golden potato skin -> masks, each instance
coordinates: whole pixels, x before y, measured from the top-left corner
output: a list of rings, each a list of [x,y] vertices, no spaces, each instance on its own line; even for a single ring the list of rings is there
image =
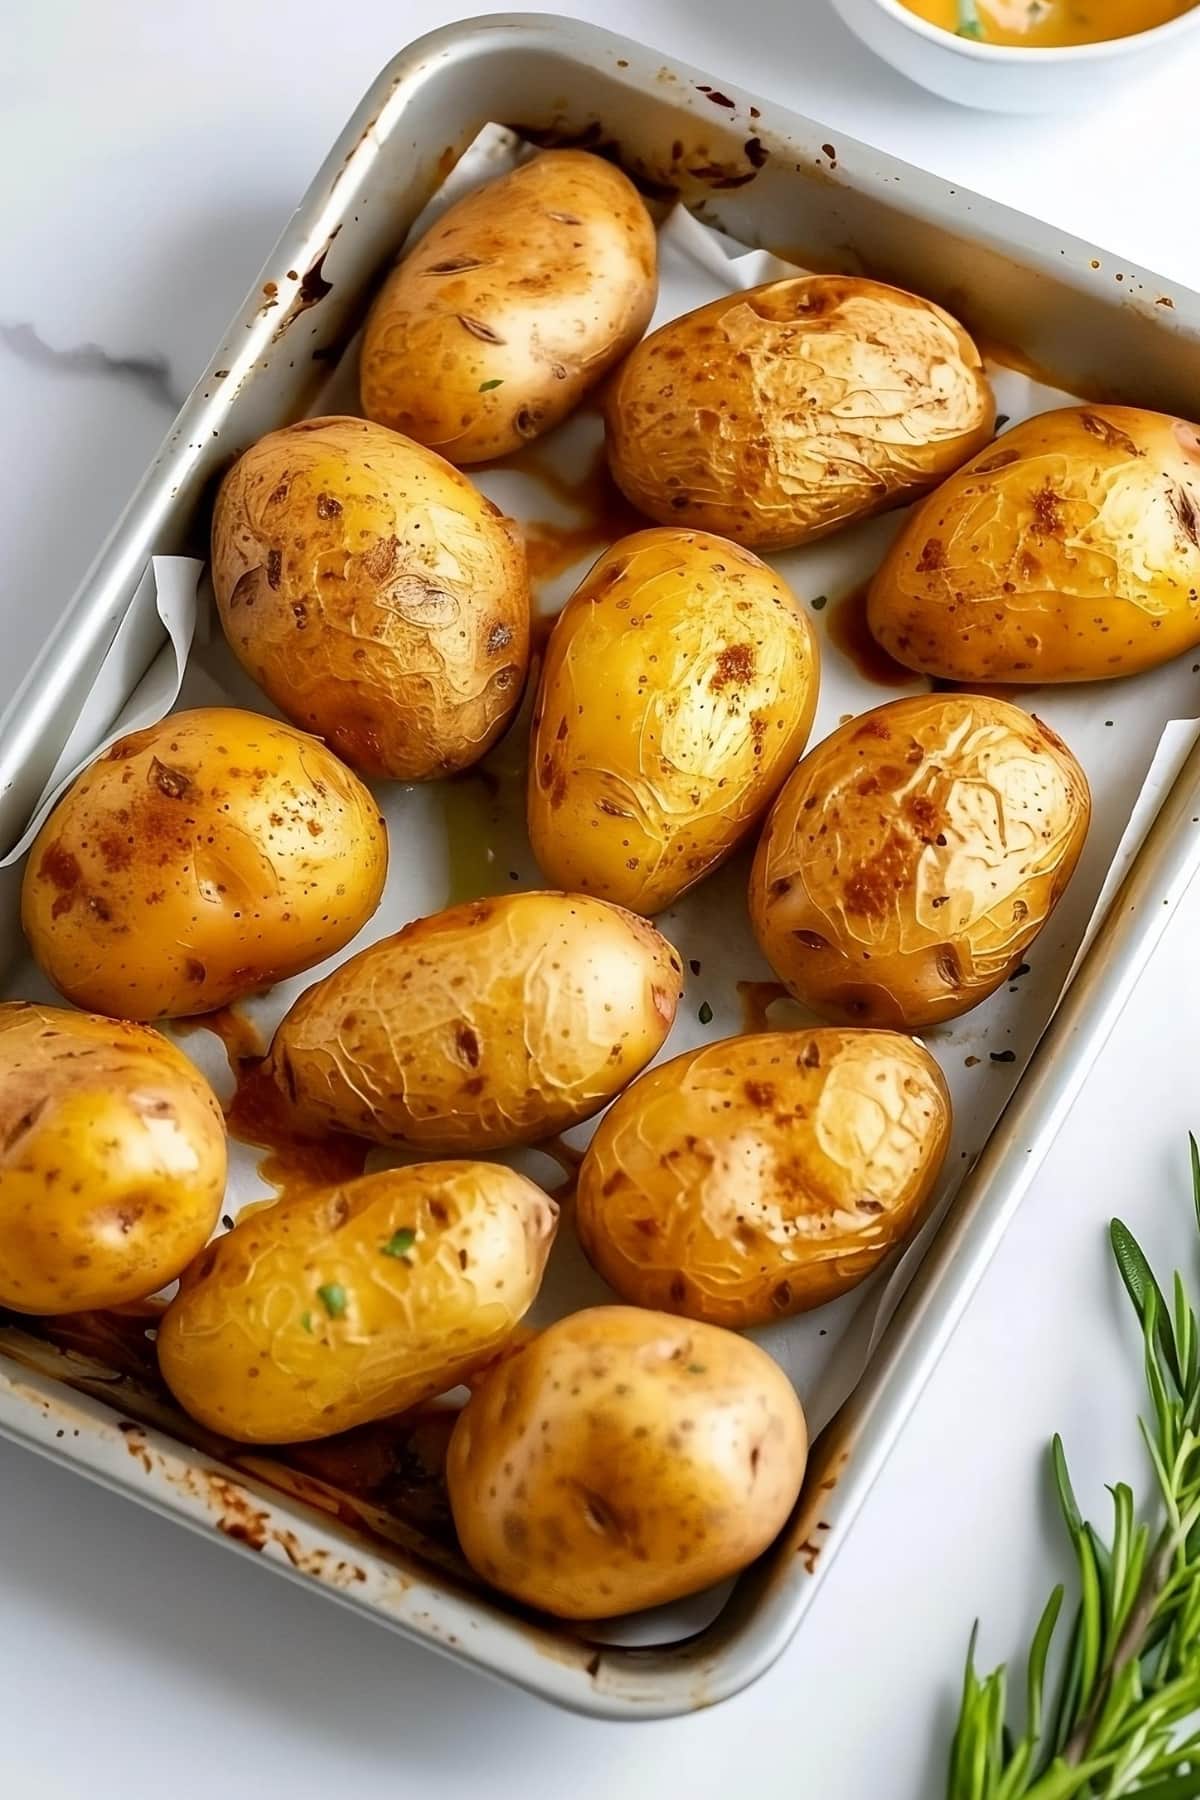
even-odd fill
[[[22,922],[34,956],[54,985],[79,1007],[133,1020],[202,1013],[310,967],[346,944],[374,912],[382,893],[387,866],[387,831],[369,792],[323,744],[272,719],[230,707],[181,712],[118,741],[79,776],[45,823],[29,853],[22,889]]]
[[[730,294],[661,327],[631,353],[606,393],[606,435],[612,475],[633,505],[655,520],[719,533],[753,549],[781,549],[807,543],[853,521],[907,502],[937,483],[990,440],[994,423],[994,401],[975,345],[953,318],[931,302],[876,282],[843,275],[809,275]]]
[[[447,1478],[454,1521],[464,1555],[484,1580],[521,1601],[566,1619],[599,1619],[651,1607],[698,1591],[744,1568],[767,1547],[783,1526],[798,1495],[808,1454],[804,1412],[785,1374],[761,1348],[728,1332],[631,1307],[586,1309],[552,1325],[484,1378],[458,1420],[448,1449]]]
[[[57,1314],[116,1306],[145,1298],[175,1278],[206,1242],[219,1214],[227,1170],[224,1122],[216,1098],[194,1066],[159,1034],[143,1026],[22,1001],[0,1006],[0,1304],[26,1314]]]
[[[956,681],[1026,683],[1092,681],[1150,668],[1200,644],[1200,434],[1194,424],[1125,406],[1081,406],[1042,414],[1010,429],[918,507],[896,540],[870,587],[867,616],[874,636],[894,658],[912,669]]]
[[[785,584],[765,564],[730,541],[692,530],[662,527],[624,537],[603,554],[560,614],[549,641],[534,713],[528,785],[528,827],[535,856],[548,878],[565,888],[600,895],[642,914],[657,913],[726,859],[762,815],[803,749],[813,720],[819,684],[819,649],[810,622]]]
[[[951,1128],[951,1102],[941,1070],[921,1044],[899,1033],[829,1028],[741,1036],[694,1049],[646,1073],[621,1096],[598,1126],[579,1172],[576,1225],[590,1261],[623,1299],[739,1330],[825,1304],[856,1285],[916,1227],[942,1168]]]
[[[618,169],[585,151],[564,150],[545,153],[454,204],[395,268],[375,302],[367,323],[361,362],[361,399],[367,417],[405,433],[461,466],[511,453],[565,418],[609,368],[637,342],[649,322],[657,296],[656,241],[653,224],[634,186]]]
[[[751,921],[765,956],[792,993],[825,1017],[857,1024],[918,1029],[961,1015],[991,994],[1017,964],[1053,910],[1072,875],[1091,820],[1086,774],[1051,728],[1005,700],[968,693],[921,695],[894,701],[848,722],[809,752],[785,786],[768,820],[755,858],[749,893]]]
[[[161,1373],[181,1406],[203,1425],[241,1442],[299,1442],[330,1435],[410,1407],[452,1387],[501,1348],[536,1295],[557,1223],[557,1207],[535,1184],[506,1168],[484,1163],[448,1162],[391,1169],[268,1206],[215,1241],[187,1271],[160,1327],[157,1345]]]
[[[530,1143],[572,1126],[599,1110],[657,1054],[671,1028],[682,989],[682,962],[668,942],[645,921],[601,901],[577,895],[535,892],[479,899],[418,920],[348,960],[299,998],[278,1028],[271,1050],[271,1071],[305,1129],[344,1133],[449,1155]]]
[[[520,700],[529,654],[529,588],[524,552],[517,529],[453,467],[422,446],[360,418],[335,417],[302,421],[262,438],[238,460],[220,487],[213,519],[211,572],[226,639],[245,669],[292,722],[323,737],[351,766],[368,776],[415,782],[457,771],[481,757],[504,729]]]

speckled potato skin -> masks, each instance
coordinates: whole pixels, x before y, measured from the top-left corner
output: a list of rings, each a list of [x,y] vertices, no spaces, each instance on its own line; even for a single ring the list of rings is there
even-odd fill
[[[1100,680],[1152,667],[1200,644],[1200,433],[1195,425],[1140,409],[1085,405],[1042,414],[1012,428],[928,498],[913,514],[882,564],[869,590],[868,619],[874,636],[896,660],[915,670],[962,682],[1048,683]]]
[[[533,1182],[496,1164],[450,1162],[391,1169],[259,1210],[215,1241],[187,1271],[158,1331],[160,1371],[178,1401],[198,1422],[243,1442],[299,1442],[324,1437],[409,1408],[456,1385],[503,1346],[536,1295],[557,1224],[557,1207]]]
[[[727,540],[694,531],[662,527],[622,538],[603,554],[560,614],[550,638],[534,712],[528,787],[528,828],[535,855],[546,876],[565,888],[599,895],[643,914],[655,914],[723,862],[759,820],[806,744],[817,701],[820,657],[811,624],[787,586],[762,561]]]
[[[292,722],[324,738],[351,766],[367,776],[412,781],[444,776],[477,761],[500,735],[519,703],[529,656],[529,587],[523,547],[515,526],[457,470],[422,446],[363,419],[336,417],[301,421],[261,439],[238,460],[220,487],[213,519],[211,574],[226,639],[245,669]]]
[[[634,1612],[696,1592],[744,1568],[766,1549],[786,1521],[800,1489],[807,1457],[807,1433],[801,1405],[781,1368],[759,1347],[720,1329],[626,1306],[587,1309],[556,1322],[484,1378],[456,1423],[448,1452],[447,1479],[454,1521],[464,1555],[486,1582],[528,1604],[563,1618],[590,1620]]]
[[[145,1298],[170,1282],[204,1245],[218,1218],[227,1167],[224,1123],[216,1098],[192,1063],[163,1038],[144,1026],[22,1002],[0,1004],[0,1305],[29,1314],[59,1314],[115,1306]]]
[[[860,1283],[918,1224],[942,1167],[951,1128],[951,1099],[940,1069],[922,1045],[899,1033],[827,1028],[736,1037],[695,1049],[649,1071],[621,1097],[600,1122],[579,1172],[576,1215],[580,1239],[590,1260],[622,1299],[739,1330],[823,1305]]]
[[[367,323],[361,362],[361,398],[366,416],[405,433],[461,466],[510,453],[567,417],[593,385],[643,336],[658,292],[654,225],[634,186],[618,169],[585,151],[549,151],[455,203],[399,263],[375,302]]]
[[[658,1053],[671,1027],[682,988],[681,960],[664,938],[643,920],[596,899],[556,893],[523,893],[469,902],[416,922],[359,953],[302,995],[278,1027],[270,1055],[273,1075],[307,1129],[339,1131],[434,1152],[463,1153],[532,1142],[580,1122],[600,1109]]]
[[[752,549],[783,549],[812,541],[841,526],[918,497],[976,452],[993,435],[994,403],[976,347],[955,320],[931,302],[879,283],[843,275],[815,275],[781,280],[721,298],[658,329],[632,352],[606,392],[607,448],[613,477],[634,506],[656,520],[720,533]]]
[[[791,992],[825,1017],[857,1024],[918,1029],[956,1017],[986,999],[1020,962],[1067,887],[1083,847],[1091,815],[1087,776],[1060,738],[1043,723],[1005,700],[967,693],[924,695],[896,700],[848,722],[808,753],[784,788],[765,827],[754,862],[748,898],[752,923],[763,953]]]
[[[306,969],[345,945],[369,919],[381,898],[387,867],[387,830],[369,792],[322,743],[272,719],[227,707],[181,712],[118,741],[81,774],[49,817],[30,851],[22,888],[22,922],[34,956],[54,985],[80,1008],[140,1020],[203,1013]]]

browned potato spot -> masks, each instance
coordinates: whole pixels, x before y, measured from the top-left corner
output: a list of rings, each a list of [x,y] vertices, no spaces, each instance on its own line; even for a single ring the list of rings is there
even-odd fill
[[[1083,405],[1047,413],[1016,425],[930,496],[905,525],[871,586],[868,605],[870,629],[891,655],[910,668],[958,681],[1036,683],[1098,680],[1150,668],[1200,644],[1200,430],[1185,421],[1133,408]]]
[[[36,960],[55,985],[76,1005],[120,1017],[140,1019],[203,1013],[310,967],[346,944],[374,912],[382,893],[387,866],[387,831],[368,790],[320,743],[274,720],[231,708],[205,708],[174,715],[118,741],[81,774],[49,817],[30,851],[22,887],[22,922]]]
[[[584,151],[547,152],[455,203],[400,262],[374,304],[366,329],[361,366],[362,406],[368,417],[402,431],[462,466],[509,453],[561,421],[647,327],[656,299],[656,242],[653,224],[635,188],[617,168]]]
[[[565,888],[595,893],[645,914],[657,913],[724,860],[759,819],[807,741],[818,692],[818,649],[809,621],[784,583],[760,560],[726,540],[691,530],[657,529],[626,536],[604,553],[563,610],[551,635],[534,714],[528,793],[529,836],[542,870]]]
[[[218,491],[212,534],[212,579],[225,633],[241,664],[290,720],[319,735],[362,774],[420,781],[462,769],[482,756],[503,730],[519,703],[529,651],[529,593],[524,554],[516,529],[462,474],[424,447],[361,419],[337,417],[302,421],[261,439],[238,460]]]
[[[811,541],[847,523],[910,500],[934,485],[986,443],[993,430],[994,404],[977,349],[958,323],[935,304],[876,282],[839,274],[789,278],[726,296],[661,327],[633,351],[611,384],[606,400],[608,454],[614,478],[632,503],[655,520],[718,532],[754,549],[780,549]]]
[[[756,1345],[713,1327],[627,1307],[600,1307],[560,1320],[486,1376],[460,1417],[451,1440],[446,1471],[454,1520],[464,1554],[483,1579],[518,1599],[564,1618],[599,1619],[654,1606],[703,1589],[745,1567],[765,1549],[783,1526],[799,1492],[808,1450],[802,1406],[782,1370]]]
[[[847,722],[807,754],[779,797],[759,844],[750,885],[750,915],[762,950],[790,991],[826,1017],[854,1023],[917,1029],[961,1015],[1001,985],[1046,922],[1070,880],[1084,843],[1090,818],[1090,794],[1084,771],[1048,726],[1006,701],[968,693],[905,697]]]
[[[941,1170],[951,1128],[950,1098],[940,1069],[921,1045],[896,1033],[828,1028],[737,1037],[691,1051],[643,1075],[603,1117],[578,1175],[577,1224],[587,1256],[624,1299],[734,1328],[757,1325],[823,1304],[858,1284],[915,1227]]]

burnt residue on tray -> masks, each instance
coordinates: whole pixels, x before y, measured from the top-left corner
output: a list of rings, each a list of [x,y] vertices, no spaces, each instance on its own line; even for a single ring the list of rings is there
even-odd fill
[[[857,586],[836,600],[826,614],[826,629],[830,641],[851,663],[862,678],[873,685],[891,689],[907,689],[921,678],[890,656],[876,640],[870,630],[867,615],[867,598],[870,585],[868,581]]]
[[[579,129],[560,119],[548,125],[513,123],[508,128],[538,148],[583,148],[621,167],[646,198],[668,204],[678,199],[686,183],[699,184],[718,190],[736,189],[752,182],[768,161],[770,152],[758,134],[748,139],[739,158],[715,153],[706,140],[687,145],[681,138],[672,142],[670,160],[652,164],[623,146],[619,139],[609,134],[598,118]],[[714,89],[705,95],[723,107],[734,108],[736,103]]]

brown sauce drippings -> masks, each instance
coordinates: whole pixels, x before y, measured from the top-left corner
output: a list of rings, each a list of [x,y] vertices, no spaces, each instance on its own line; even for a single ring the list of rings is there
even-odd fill
[[[577,516],[570,524],[533,518],[524,527],[530,578],[535,591],[586,558],[593,559],[616,540],[651,524],[623,497],[609,471],[603,443],[597,445],[583,473],[576,477],[567,476],[555,462],[553,449],[532,446],[488,466],[533,476],[567,510]]]
[[[188,1036],[199,1030],[205,1030],[217,1037],[224,1047],[231,1071],[236,1078],[240,1065],[249,1061],[260,1059],[267,1049],[256,1023],[233,1006],[227,1006],[208,1013],[174,1020],[171,1026],[176,1036]]]
[[[742,1012],[742,1031],[747,1034],[771,1031],[780,1028],[769,1018],[769,1010],[776,1002],[789,999],[788,990],[779,981],[738,981],[736,987]]]
[[[956,681],[940,678],[932,678],[931,689],[935,692],[973,694],[1011,702],[1023,706],[1027,711],[1030,697],[1038,691],[1034,685]]]
[[[867,619],[868,581],[849,591],[834,602],[827,615],[827,633],[830,641],[852,664],[863,679],[875,685],[896,689],[908,688],[922,678],[895,660],[872,636]]]

